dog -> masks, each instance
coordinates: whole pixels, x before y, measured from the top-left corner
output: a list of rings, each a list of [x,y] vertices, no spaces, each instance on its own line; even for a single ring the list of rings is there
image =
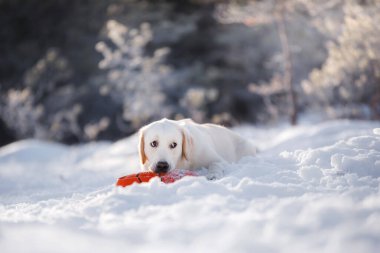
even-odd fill
[[[190,119],[186,119],[177,121],[164,118],[164,119],[154,122],[141,128],[139,132],[139,141],[138,146],[141,168],[144,171],[150,171],[158,173],[165,173],[174,169],[179,169],[190,170],[204,168],[208,168],[208,179],[214,179],[219,178],[223,173],[217,165],[223,163],[230,163],[235,162],[245,156],[250,156],[255,155],[256,149],[251,142],[228,129],[222,126],[211,124],[198,124]]]

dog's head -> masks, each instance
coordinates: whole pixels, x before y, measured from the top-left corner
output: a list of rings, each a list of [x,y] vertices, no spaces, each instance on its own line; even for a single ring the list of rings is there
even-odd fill
[[[152,123],[142,128],[139,133],[139,149],[140,161],[142,169],[152,171],[158,173],[164,173],[176,168],[185,160],[189,160],[189,155],[192,144],[192,139],[188,132],[175,121],[164,119]]]

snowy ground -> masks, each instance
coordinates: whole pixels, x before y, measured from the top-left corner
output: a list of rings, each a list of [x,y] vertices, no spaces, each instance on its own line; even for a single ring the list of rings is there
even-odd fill
[[[253,139],[261,151],[256,157],[248,157],[226,167],[226,176],[216,181],[208,181],[202,177],[188,177],[168,186],[156,180],[147,184],[135,185],[125,188],[116,188],[114,184],[117,177],[136,172],[138,163],[136,150],[137,138],[133,137],[114,143],[101,143],[72,147],[32,140],[15,143],[0,149],[0,248],[2,253],[33,252],[155,252],[369,252],[379,252],[380,246],[380,127],[379,122],[335,121],[317,124],[306,124],[297,127],[257,128],[247,126],[235,129],[238,133]]]

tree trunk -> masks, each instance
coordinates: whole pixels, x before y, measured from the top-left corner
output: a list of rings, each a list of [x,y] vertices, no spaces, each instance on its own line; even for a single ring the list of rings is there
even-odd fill
[[[290,122],[293,126],[297,124],[298,111],[297,113],[297,98],[293,82],[293,74],[292,76],[293,69],[290,49],[289,45],[288,36],[286,29],[286,13],[285,4],[282,0],[279,7],[277,14],[277,21],[278,33],[280,38],[283,56],[284,73],[283,74],[283,84],[288,94],[288,101],[290,108],[289,115],[290,113]]]

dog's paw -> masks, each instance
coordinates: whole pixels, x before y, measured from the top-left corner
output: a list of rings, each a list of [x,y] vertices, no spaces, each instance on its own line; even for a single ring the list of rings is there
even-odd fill
[[[207,179],[210,180],[215,180],[220,179],[224,176],[224,172],[222,164],[213,164],[213,165],[209,167],[208,172],[206,176]]]
[[[208,174],[209,175],[206,175],[207,180],[212,181],[217,180],[218,179],[216,175],[212,175]]]

